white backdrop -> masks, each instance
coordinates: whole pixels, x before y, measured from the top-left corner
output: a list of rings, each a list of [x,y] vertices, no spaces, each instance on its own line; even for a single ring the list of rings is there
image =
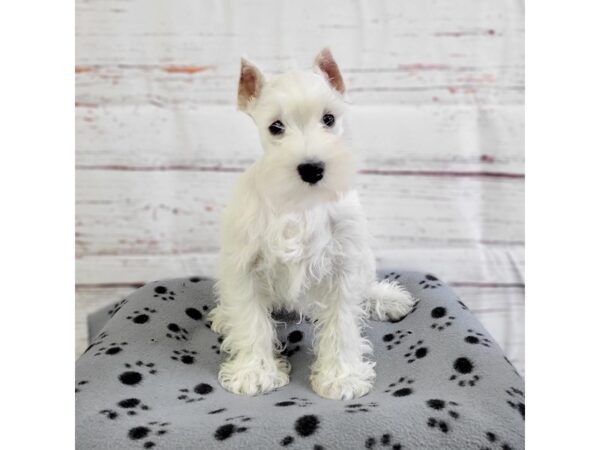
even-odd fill
[[[234,109],[240,55],[256,61],[267,73],[309,65],[322,46],[329,45],[342,70],[353,107],[351,131],[353,146],[364,159],[358,187],[376,240],[376,252],[381,262],[434,273],[453,285],[459,296],[480,318],[519,369],[524,370],[524,201],[523,108],[524,86],[524,2],[517,0],[321,1],[77,0],[76,73],[76,182],[77,354],[85,348],[85,314],[119,299],[144,282],[167,277],[214,274],[218,243],[218,220],[235,179],[261,151],[252,121]]]

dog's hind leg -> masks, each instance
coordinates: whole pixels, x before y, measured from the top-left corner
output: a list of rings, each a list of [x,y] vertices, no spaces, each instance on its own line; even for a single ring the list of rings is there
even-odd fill
[[[416,301],[406,289],[396,282],[390,280],[374,281],[369,287],[367,294],[367,307],[371,318],[379,321],[390,320],[397,320],[408,314],[416,303]]]

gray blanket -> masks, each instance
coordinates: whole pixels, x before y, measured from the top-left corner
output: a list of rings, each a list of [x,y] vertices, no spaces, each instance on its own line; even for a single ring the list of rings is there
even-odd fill
[[[216,379],[220,359],[219,337],[210,330],[206,316],[213,304],[212,280],[195,278],[153,282],[139,289],[113,306],[94,315],[90,321],[90,334],[95,336],[90,346],[76,363],[76,440],[78,449],[337,449],[524,449],[524,388],[522,379],[487,332],[451,290],[434,276],[426,274],[386,272],[384,276],[399,279],[420,301],[411,313],[399,322],[370,322],[366,332],[374,345],[377,379],[372,392],[361,399],[345,402],[322,399],[312,392],[309,383],[309,367],[314,356],[311,352],[312,328],[308,322],[295,323],[291,317],[277,329],[292,364],[291,383],[274,392],[258,397],[237,396],[222,389]]]

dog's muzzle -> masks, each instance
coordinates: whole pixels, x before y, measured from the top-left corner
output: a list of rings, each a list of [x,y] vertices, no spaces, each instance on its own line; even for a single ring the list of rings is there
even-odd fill
[[[297,170],[302,180],[312,185],[317,183],[323,178],[324,174],[324,163],[320,162],[310,162],[308,163],[304,163],[297,166]]]

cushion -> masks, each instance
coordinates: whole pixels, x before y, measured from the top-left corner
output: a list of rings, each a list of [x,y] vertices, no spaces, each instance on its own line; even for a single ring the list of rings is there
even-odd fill
[[[433,275],[413,272],[387,271],[379,276],[397,279],[420,301],[406,317],[396,322],[369,321],[365,331],[373,344],[377,376],[374,387],[368,395],[351,401],[324,400],[312,391],[309,382],[310,365],[314,358],[311,350],[312,324],[289,317],[279,317],[278,333],[292,365],[290,384],[266,395],[250,397],[236,395],[223,390],[216,379],[222,356],[219,349],[219,337],[211,331],[206,316],[214,303],[213,280],[198,277],[151,282],[112,306],[93,315],[90,320],[90,329],[95,335],[90,346],[76,363],[76,443],[80,449],[131,449],[152,448],[175,449],[380,449],[524,449],[524,382],[493,339],[449,287]]]

